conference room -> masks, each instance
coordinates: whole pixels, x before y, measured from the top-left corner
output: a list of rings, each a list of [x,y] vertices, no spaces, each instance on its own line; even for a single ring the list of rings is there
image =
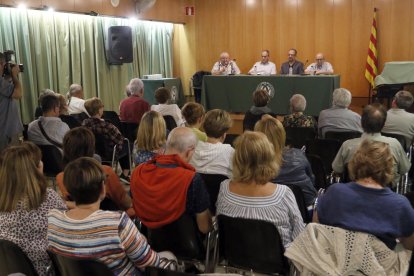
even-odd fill
[[[0,253],[0,267],[7,267],[8,273],[21,272],[30,275],[45,275],[51,271],[65,275],[95,275],[80,269],[91,266],[111,274],[164,275],[150,273],[222,273],[287,274],[292,271],[322,275],[327,271],[363,270],[366,275],[404,275],[409,272],[414,232],[411,186],[414,172],[411,168],[412,139],[414,135],[413,95],[414,71],[413,29],[410,18],[414,15],[414,0],[334,0],[89,0],[0,0],[0,134],[0,178],[22,183],[20,188],[0,184],[0,247],[16,247],[28,270],[18,270]],[[329,268],[318,262],[306,263],[318,245],[333,249],[344,235],[353,235],[359,243],[342,245],[350,254],[363,249],[362,240],[373,239],[370,249],[379,248],[402,263],[401,267],[385,267],[381,260],[374,258],[367,261],[375,270],[364,270],[367,264],[353,259],[351,264],[335,263],[343,252],[333,252],[327,257]],[[400,203],[399,218],[405,223],[397,226],[375,212],[375,191],[365,205],[353,205],[352,196],[364,197],[360,189],[378,189],[390,196],[389,204]],[[339,202],[331,206],[340,184],[348,187],[357,194],[346,193],[355,221],[344,215],[343,221],[331,222],[327,210],[338,208],[338,219],[342,213]],[[361,161],[362,143],[378,155],[396,162],[381,164],[392,177],[380,178],[374,168],[375,162]],[[106,220],[115,228],[123,226],[121,230],[75,242],[75,237]],[[105,244],[111,238],[120,240],[108,255],[99,247],[103,255],[82,254],[82,250],[100,238]],[[327,233],[334,228],[331,238],[304,245],[308,235]],[[41,230],[28,237],[19,237],[18,228],[26,229],[29,225]],[[361,228],[354,222],[364,218],[381,221]],[[392,229],[390,236],[369,229],[387,227]],[[150,195],[152,182],[158,185],[157,201]],[[98,187],[83,192],[91,196],[85,200],[80,189],[92,184]],[[39,225],[20,213],[35,212]],[[175,164],[167,179],[161,177],[171,162]],[[111,264],[110,255],[121,248],[122,253]],[[362,163],[368,175],[361,175],[357,162]],[[148,214],[163,218],[163,223],[152,224],[156,220]],[[85,186],[65,184],[73,179]],[[27,189],[29,178],[35,190]],[[265,147],[271,151],[258,155]],[[68,247],[62,241],[72,240]],[[124,246],[132,242],[134,248]]]

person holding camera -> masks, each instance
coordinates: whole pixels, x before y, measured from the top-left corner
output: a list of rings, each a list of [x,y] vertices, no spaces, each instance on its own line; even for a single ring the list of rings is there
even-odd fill
[[[17,143],[20,135],[23,129],[17,102],[16,100],[22,98],[22,90],[20,82],[18,78],[18,74],[20,71],[19,67],[14,64],[10,63],[5,54],[0,52],[0,130],[0,151],[4,149],[9,143]]]

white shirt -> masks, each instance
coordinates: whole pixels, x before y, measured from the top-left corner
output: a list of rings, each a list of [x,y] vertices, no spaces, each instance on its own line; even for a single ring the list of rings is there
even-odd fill
[[[277,71],[276,70],[276,66],[274,63],[270,62],[265,63],[265,64],[261,62],[256,62],[253,66],[248,73],[250,74],[257,75],[276,75]]]
[[[84,105],[85,101],[86,100],[76,97],[72,96],[68,104],[68,111],[69,115],[75,114],[79,114],[83,112],[85,112],[87,115],[88,113],[86,110]]]
[[[162,116],[166,116],[169,115],[173,117],[177,125],[178,126],[182,126],[184,122],[183,118],[182,117],[181,111],[178,106],[177,104],[159,104],[157,105],[152,105],[151,108],[152,111],[156,111],[162,114]]]
[[[240,74],[240,70],[237,65],[235,61],[230,61],[227,66],[222,65],[220,62],[216,62],[213,67],[211,71],[212,74],[216,73],[220,71],[220,69],[224,67],[225,69],[224,71],[219,74],[222,75],[227,75],[236,74],[236,75]]]
[[[332,65],[328,62],[322,62],[324,63],[320,66],[317,65],[317,63],[313,63],[308,66],[305,71],[309,73],[312,73],[316,71],[321,71],[333,73],[333,69]]]
[[[196,148],[191,160],[190,159],[190,164],[195,168],[197,172],[207,174],[219,174],[228,176],[230,179],[232,176],[232,161],[233,155],[235,150],[229,144],[225,144],[219,143],[214,144],[206,142],[198,141]]]

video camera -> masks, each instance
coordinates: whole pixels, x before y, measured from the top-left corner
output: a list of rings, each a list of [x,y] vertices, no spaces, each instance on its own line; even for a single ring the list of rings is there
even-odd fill
[[[11,62],[15,53],[15,52],[11,50],[7,50],[3,52],[5,58],[6,64],[4,65],[3,76],[10,76],[12,71],[12,68],[16,65],[18,65],[21,73],[22,72],[24,71],[24,67],[23,64],[15,64]]]

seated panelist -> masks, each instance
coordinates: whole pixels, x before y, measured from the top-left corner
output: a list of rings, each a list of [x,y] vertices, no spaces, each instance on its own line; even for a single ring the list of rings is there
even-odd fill
[[[229,54],[226,52],[224,52],[220,54],[220,59],[214,65],[211,71],[212,75],[236,75],[240,74],[240,70],[237,65],[235,61],[231,60]]]
[[[318,53],[315,58],[315,62],[311,64],[306,68],[305,72],[306,74],[319,75],[330,75],[334,73],[333,67],[332,66],[329,62],[325,61],[325,59],[323,53]]]
[[[261,54],[261,61],[256,62],[253,66],[248,73],[250,75],[276,75],[277,71],[276,70],[276,65],[272,62],[269,61],[270,54],[269,50],[263,50]]]

